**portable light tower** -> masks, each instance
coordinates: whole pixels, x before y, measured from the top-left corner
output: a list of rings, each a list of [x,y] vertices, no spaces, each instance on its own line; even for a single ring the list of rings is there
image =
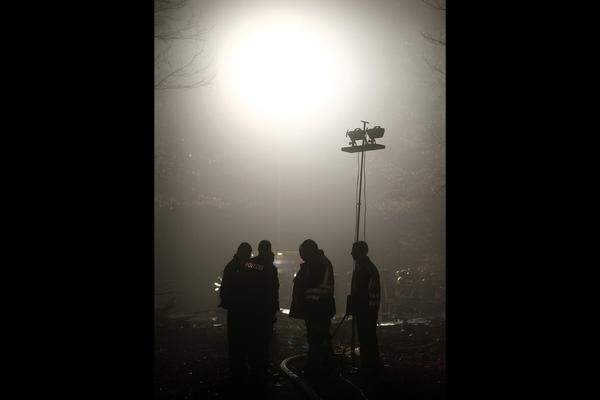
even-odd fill
[[[361,153],[360,158],[360,163],[358,172],[359,178],[359,189],[356,207],[355,242],[359,240],[359,234],[361,207],[364,167],[364,152],[369,151],[384,149],[386,146],[376,143],[376,139],[379,139],[383,137],[385,130],[379,126],[369,129],[366,128],[368,121],[360,120],[363,124],[363,129],[357,128],[351,131],[346,131],[346,136],[350,138],[349,146],[340,148],[343,152],[352,153]],[[356,322],[353,316],[352,321],[351,352],[353,363],[356,357],[355,348]],[[352,287],[354,286],[354,282],[357,266],[355,261],[352,277]],[[349,314],[348,303],[345,317]],[[357,141],[362,141],[362,144],[357,144]]]

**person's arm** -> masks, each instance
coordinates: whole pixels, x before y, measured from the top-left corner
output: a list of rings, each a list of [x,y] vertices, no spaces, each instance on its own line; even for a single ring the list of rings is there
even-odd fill
[[[230,262],[224,269],[220,288],[219,293],[220,298],[220,302],[219,307],[226,309],[228,309],[229,305],[228,303],[229,299],[229,288],[230,282],[231,266]]]
[[[296,274],[293,280],[292,295],[292,300],[290,306],[290,310],[289,317],[294,318],[301,319],[305,317],[304,293],[306,289],[305,269],[305,265],[301,263],[299,271]]]
[[[273,296],[274,303],[273,316],[273,323],[277,322],[276,321],[277,312],[278,313],[280,309],[279,298],[279,286],[278,273],[277,268],[273,267],[274,272],[273,275],[273,287],[274,291]]]
[[[323,255],[325,270],[324,283],[323,287],[327,296],[334,296],[334,278],[333,267],[331,261],[327,257]]]
[[[331,295],[333,296],[334,294],[335,282],[333,268],[332,264],[328,259],[328,267],[330,271],[330,277],[329,275],[330,280],[329,284],[331,288]]]
[[[369,308],[373,312],[378,313],[380,305],[380,294],[381,290],[380,285],[380,279],[379,274],[377,268],[373,265],[371,265],[370,272],[369,282],[368,286]]]

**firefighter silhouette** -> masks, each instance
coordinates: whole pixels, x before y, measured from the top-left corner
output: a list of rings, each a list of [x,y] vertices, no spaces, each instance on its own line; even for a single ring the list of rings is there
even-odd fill
[[[269,288],[271,291],[269,299],[271,306],[271,323],[269,327],[267,336],[265,336],[267,343],[260,348],[263,349],[267,349],[272,338],[272,335],[277,316],[280,309],[279,298],[279,282],[277,269],[274,264],[274,254],[272,251],[272,246],[270,241],[266,240],[262,240],[258,245],[258,256],[250,259],[250,263],[253,265],[257,265],[266,268],[268,277],[271,281]],[[262,356],[268,359],[268,353],[266,353]]]
[[[322,251],[313,240],[307,239],[300,246],[299,250],[300,256],[304,262],[300,265],[300,269],[294,279],[290,317],[298,319],[304,319],[307,331],[308,351],[308,358],[304,373],[308,379],[317,379],[329,377],[336,372],[334,362],[330,331],[331,319],[335,314],[334,285],[334,280],[332,264]]]
[[[379,358],[378,343],[376,333],[376,326],[380,303],[380,280],[377,268],[367,255],[368,251],[368,246],[366,242],[362,241],[358,241],[353,244],[351,254],[357,264],[355,272],[353,276],[351,287],[351,309],[353,317],[356,319],[358,338],[360,345],[360,360],[361,370],[368,376],[376,376],[379,370]]]
[[[234,382],[245,382],[263,384],[267,378],[268,356],[268,347],[272,330],[273,314],[277,299],[276,271],[266,252],[270,252],[270,247],[265,244],[259,245],[259,249],[264,252],[257,257],[250,259],[252,249],[250,245],[244,242],[239,247],[233,258],[224,269],[220,293],[221,301],[220,306],[227,309],[227,330],[231,376]]]

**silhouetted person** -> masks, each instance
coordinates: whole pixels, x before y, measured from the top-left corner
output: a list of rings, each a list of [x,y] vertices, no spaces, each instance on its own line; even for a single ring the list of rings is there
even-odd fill
[[[268,346],[268,335],[265,339],[272,322],[273,303],[272,296],[273,292],[272,265],[264,265],[250,261],[251,247],[248,243],[242,243],[231,261],[225,267],[220,291],[221,301],[220,306],[228,310],[227,317],[230,371],[234,382],[242,383],[248,376],[251,383],[263,384],[266,378],[266,371],[265,346]]]
[[[268,364],[268,350],[269,344],[272,338],[273,328],[279,308],[279,286],[278,273],[274,263],[274,255],[271,244],[268,240],[262,240],[258,246],[258,256],[250,259],[250,262],[264,267],[269,279],[271,280],[269,298],[271,316],[270,323],[264,327],[266,331],[261,336],[261,342],[256,344],[259,346],[259,351],[261,362],[261,364],[265,369]]]
[[[290,317],[305,320],[307,330],[308,352],[308,358],[305,370],[305,376],[310,379],[326,378],[335,373],[330,331],[331,319],[335,314],[334,285],[333,267],[331,263],[314,241],[307,239],[301,245],[299,249],[300,256],[304,262],[300,265],[300,269],[294,280]]]
[[[379,358],[378,343],[376,333],[376,326],[380,303],[380,280],[377,268],[371,261],[367,255],[368,251],[368,246],[366,242],[362,241],[358,241],[353,244],[351,255],[357,264],[352,283],[351,290],[351,304],[353,318],[356,318],[358,338],[360,345],[360,352],[361,370],[365,375],[373,377],[379,372]]]

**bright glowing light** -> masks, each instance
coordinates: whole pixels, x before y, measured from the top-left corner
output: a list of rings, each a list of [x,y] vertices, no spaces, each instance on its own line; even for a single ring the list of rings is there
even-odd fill
[[[327,103],[340,100],[340,89],[347,86],[342,81],[344,73],[339,72],[348,70],[348,66],[342,66],[339,57],[342,51],[334,36],[307,17],[300,19],[296,16],[276,14],[256,18],[239,30],[232,38],[226,59],[226,80],[230,82],[231,92],[256,112],[272,115],[287,116],[317,109]]]
[[[278,252],[277,255],[280,256],[284,254],[282,252]]]
[[[393,322],[382,322],[378,323],[378,326],[392,326],[401,325],[402,323],[402,321],[397,321]]]

